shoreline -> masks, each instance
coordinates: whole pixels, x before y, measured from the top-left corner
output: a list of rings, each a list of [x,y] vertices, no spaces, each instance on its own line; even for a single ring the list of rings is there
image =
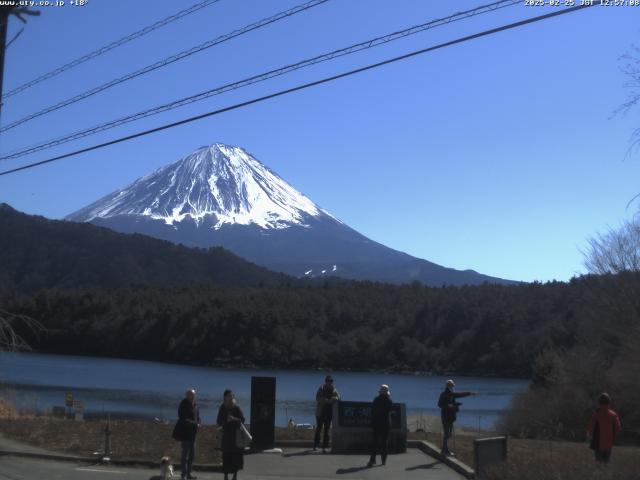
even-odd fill
[[[108,416],[112,422],[125,423],[136,423],[162,425],[173,425],[177,419],[158,418],[152,414],[144,415],[129,414],[122,412],[109,412],[91,413],[84,412],[83,421],[91,423],[98,422],[105,422]],[[18,418],[27,418],[34,421],[73,421],[73,419],[54,417],[51,412],[33,413],[27,413],[0,396],[0,420],[14,420]],[[441,420],[438,415],[420,414],[408,414],[406,418],[408,432],[418,433],[423,432],[437,434],[441,432]],[[483,433],[495,433],[495,429],[479,429],[460,425],[456,427],[456,431],[463,435]],[[276,430],[287,430],[291,432],[299,432],[304,436],[304,431],[311,430],[306,428],[295,428],[291,431],[286,425],[275,425]],[[212,425],[203,422],[204,427],[211,427]]]
[[[29,352],[0,352],[0,358],[4,355],[19,355],[23,354],[34,355],[47,355],[63,357],[86,358],[100,360],[117,360],[147,363],[157,363],[176,366],[184,366],[209,369],[230,370],[246,370],[267,371],[280,370],[290,372],[316,372],[320,374],[341,373],[397,375],[420,377],[465,378],[499,379],[518,381],[531,381],[530,377],[521,377],[489,373],[457,372],[438,372],[418,370],[396,369],[392,368],[383,370],[373,369],[362,370],[358,369],[342,368],[307,367],[267,366],[261,366],[249,364],[229,364],[219,365],[172,361],[160,359],[123,356],[106,356],[86,355],[79,353],[66,353],[34,350]]]

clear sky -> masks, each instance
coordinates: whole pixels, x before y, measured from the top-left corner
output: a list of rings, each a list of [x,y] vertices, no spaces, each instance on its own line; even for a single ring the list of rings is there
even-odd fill
[[[200,146],[218,142],[242,146],[310,198],[360,232],[388,246],[446,266],[519,280],[566,280],[583,271],[581,250],[587,237],[630,216],[638,207],[625,205],[640,189],[640,157],[626,157],[631,131],[640,124],[639,112],[612,116],[627,94],[619,57],[640,41],[640,7],[610,7],[589,9],[430,53],[353,77],[46,166],[0,178],[0,200],[28,213],[60,218],[160,166],[179,159]],[[0,139],[0,152],[10,151],[363,40],[490,2],[477,0],[331,0],[325,4],[209,50],[4,133]],[[287,0],[224,0],[5,101],[1,123],[7,123],[142,66],[303,2]],[[89,0],[86,6],[44,7],[7,51],[4,91],[196,2],[192,0]],[[20,160],[0,162],[0,167],[8,168],[213,109],[505,23],[550,11],[548,7],[528,7],[524,4],[463,21],[217,97]],[[14,19],[10,24],[9,39],[22,26]]]

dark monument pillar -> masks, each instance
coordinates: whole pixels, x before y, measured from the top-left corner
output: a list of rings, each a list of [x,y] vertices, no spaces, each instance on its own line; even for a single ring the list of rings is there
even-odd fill
[[[275,397],[276,377],[252,377],[251,382],[251,411],[250,428],[253,439],[252,446],[258,449],[266,450],[274,447],[275,411]]]

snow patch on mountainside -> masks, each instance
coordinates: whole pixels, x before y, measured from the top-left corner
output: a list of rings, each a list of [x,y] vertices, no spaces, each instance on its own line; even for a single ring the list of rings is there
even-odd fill
[[[154,172],[70,215],[66,218],[75,221],[89,221],[121,215],[139,215],[163,221],[170,226],[191,217],[199,225],[206,217],[215,217],[214,229],[220,229],[224,224],[256,225],[264,229],[280,229],[295,225],[306,226],[305,221],[306,216],[317,217],[326,215],[337,221],[335,217],[319,207],[276,174],[240,147],[217,143],[211,146],[202,147],[183,159],[159,169]]]

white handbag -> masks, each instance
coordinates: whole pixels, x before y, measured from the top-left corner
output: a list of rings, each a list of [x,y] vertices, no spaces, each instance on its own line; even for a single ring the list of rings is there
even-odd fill
[[[245,448],[250,446],[252,441],[252,437],[249,432],[246,428],[244,424],[240,423],[239,427],[236,431],[236,446],[239,448]]]

